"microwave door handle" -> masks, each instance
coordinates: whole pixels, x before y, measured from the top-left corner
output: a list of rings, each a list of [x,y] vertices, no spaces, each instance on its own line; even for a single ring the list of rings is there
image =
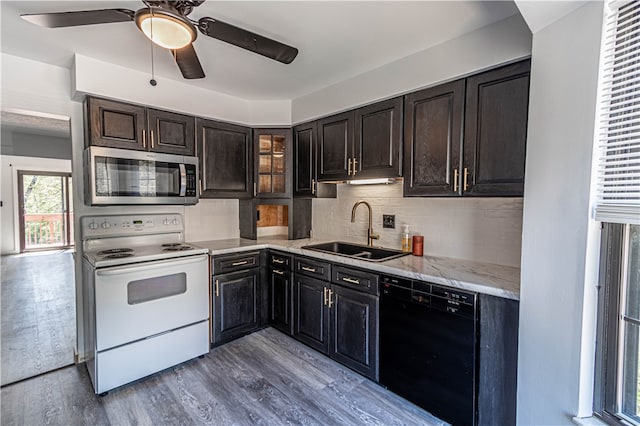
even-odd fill
[[[179,196],[184,197],[186,194],[186,186],[187,182],[186,175],[186,168],[185,164],[181,163],[179,164],[180,178],[180,189]]]
[[[157,262],[151,262],[148,264],[130,267],[115,267],[103,270],[97,270],[96,273],[99,276],[111,276],[148,270],[157,270],[159,266]],[[208,255],[197,256],[187,260],[171,260],[170,263],[162,261],[164,266],[169,267],[180,266],[203,261],[207,259]]]

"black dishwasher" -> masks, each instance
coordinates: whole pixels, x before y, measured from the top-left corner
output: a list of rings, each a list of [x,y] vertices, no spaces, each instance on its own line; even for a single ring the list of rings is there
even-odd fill
[[[385,387],[453,425],[474,425],[476,421],[476,353],[477,316],[476,311],[476,295],[422,282],[386,276],[381,276],[382,288],[380,303],[380,346],[379,373],[380,383]]]

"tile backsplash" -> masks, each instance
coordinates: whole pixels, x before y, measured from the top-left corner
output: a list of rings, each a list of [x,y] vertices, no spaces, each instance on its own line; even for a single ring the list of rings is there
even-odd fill
[[[420,234],[424,236],[424,254],[449,257],[520,267],[523,198],[403,198],[403,183],[363,186],[338,185],[337,199],[313,199],[313,237],[341,240],[346,237],[366,244],[366,233],[368,222],[368,212],[366,206],[358,207],[355,224],[350,222],[352,208],[355,202],[362,199],[370,203],[373,209],[373,231],[382,237],[375,244],[400,249],[403,224],[410,224],[410,234]],[[394,214],[396,218],[395,229],[382,229],[382,214]]]
[[[185,236],[186,240],[191,242],[226,239],[239,238],[239,203],[237,199],[200,199],[197,205],[185,207]]]

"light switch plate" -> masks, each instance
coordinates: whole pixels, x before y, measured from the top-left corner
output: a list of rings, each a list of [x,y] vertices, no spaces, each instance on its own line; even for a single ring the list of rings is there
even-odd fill
[[[383,228],[386,228],[395,229],[395,215],[384,215],[383,213]]]

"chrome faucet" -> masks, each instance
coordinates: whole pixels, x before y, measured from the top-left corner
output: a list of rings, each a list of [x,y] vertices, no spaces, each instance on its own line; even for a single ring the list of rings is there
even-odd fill
[[[356,210],[359,205],[364,204],[368,209],[368,228],[367,232],[368,246],[373,246],[373,239],[377,240],[381,238],[379,234],[373,234],[372,219],[372,208],[370,204],[364,200],[360,200],[355,203],[352,209],[351,218],[351,222],[354,223],[355,219]]]

